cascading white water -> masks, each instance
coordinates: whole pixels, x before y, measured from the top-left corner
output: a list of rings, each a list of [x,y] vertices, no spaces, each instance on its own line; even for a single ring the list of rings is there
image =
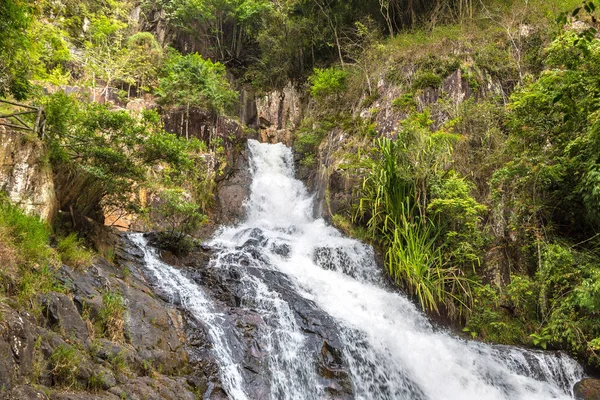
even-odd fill
[[[194,282],[183,275],[181,271],[161,261],[156,250],[148,246],[146,239],[140,234],[133,234],[129,236],[134,243],[144,251],[145,266],[149,273],[153,275],[153,280],[160,290],[164,291],[172,300],[178,299],[183,307],[189,311],[194,317],[201,321],[208,327],[208,331],[213,347],[214,354],[220,365],[223,382],[229,393],[234,399],[244,400],[248,399],[242,387],[243,381],[238,365],[234,360],[229,344],[226,342],[223,324],[224,319],[215,310],[212,303]]]
[[[490,346],[458,339],[444,332],[436,331],[412,303],[400,294],[387,291],[380,285],[381,273],[368,246],[344,237],[321,219],[313,219],[313,200],[302,183],[294,178],[293,157],[290,149],[281,144],[262,144],[250,140],[249,145],[253,178],[250,197],[247,203],[247,220],[241,225],[224,229],[211,243],[225,251],[235,251],[246,242],[252,229],[258,228],[269,242],[263,244],[263,257],[269,259],[262,268],[273,268],[287,275],[303,296],[315,302],[319,307],[337,320],[344,343],[344,356],[350,368],[356,398],[365,399],[433,399],[480,400],[485,399],[538,400],[570,398],[571,387],[582,375],[581,367],[567,356]],[[311,399],[320,394],[320,388],[306,386],[294,399]],[[284,257],[273,249],[285,243],[291,251]],[[298,358],[297,364],[310,364],[310,360]]]
[[[566,355],[538,352],[503,346],[491,346],[457,338],[448,333],[434,329],[425,316],[403,295],[386,289],[381,270],[375,263],[372,248],[359,242],[345,237],[322,220],[313,218],[313,200],[302,183],[294,178],[292,151],[281,144],[262,144],[250,140],[249,145],[253,178],[246,221],[238,226],[223,228],[210,244],[218,250],[211,268],[235,270],[244,286],[240,305],[260,314],[266,324],[260,333],[266,346],[270,385],[270,398],[274,400],[313,400],[330,398],[319,379],[314,359],[307,350],[306,335],[300,328],[286,294],[268,281],[275,274],[284,277],[294,292],[333,318],[342,348],[344,362],[351,376],[353,398],[380,400],[539,400],[571,398],[571,386],[582,377],[582,368]],[[232,352],[223,336],[222,320],[205,294],[179,271],[159,261],[151,250],[146,250],[146,263],[165,291],[181,297],[183,305],[208,326],[225,388],[232,399],[239,400],[249,398],[239,366],[233,361]],[[143,238],[135,236],[135,240],[143,247]]]

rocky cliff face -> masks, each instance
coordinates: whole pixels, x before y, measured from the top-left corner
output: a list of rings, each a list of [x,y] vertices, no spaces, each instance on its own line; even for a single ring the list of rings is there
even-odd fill
[[[51,168],[46,158],[46,154],[43,143],[37,139],[21,132],[7,130],[0,126],[0,190],[6,193],[12,202],[18,205],[28,213],[38,215],[47,222],[53,220],[57,211],[57,202]]]
[[[369,138],[357,138],[340,128],[334,128],[319,145],[316,169],[314,175],[308,175],[307,184],[317,193],[316,200],[324,217],[330,219],[336,214],[348,212],[357,194],[355,190],[360,187],[363,177],[360,171],[354,170],[350,172],[343,166],[347,163],[346,156],[350,154],[357,154],[360,148],[365,148],[365,142],[373,140]],[[407,113],[394,106],[393,102],[407,91],[397,84],[389,82],[382,78],[378,81],[376,100],[369,104],[362,98],[358,106],[353,110],[353,114],[370,123],[374,124],[377,136],[394,138],[400,122],[407,117]],[[429,106],[432,110],[432,116],[435,125],[439,126],[445,122],[448,117],[436,103],[443,95],[448,98],[457,106],[474,94],[459,70],[446,77],[441,88],[425,88],[417,98],[417,107],[420,111]]]
[[[63,265],[58,273],[65,290],[43,295],[39,316],[19,311],[8,304],[0,303],[0,399],[12,400],[47,399],[56,400],[111,399],[194,399],[221,400],[227,398],[222,387],[205,325],[182,307],[178,298],[160,291],[160,282],[153,282],[144,265],[144,252],[125,236],[112,235],[117,245],[113,264],[99,257],[89,269],[77,270]],[[266,321],[246,304],[248,288],[237,269],[218,267],[211,263],[212,249],[197,245],[187,256],[177,257],[167,251],[162,251],[162,258],[197,283],[213,303],[223,322],[227,342],[236,343],[234,358],[240,364],[249,397],[255,399],[269,398],[270,394],[270,377],[264,332]],[[307,346],[318,370],[321,382],[334,399],[352,398],[352,385],[342,360],[341,343],[333,320],[314,305],[296,293],[290,281],[282,273],[248,268],[249,275],[270,274],[266,281],[278,292],[284,294],[308,339]],[[108,293],[122,296],[123,312],[122,319],[116,322],[117,331],[101,329],[109,306]],[[232,265],[238,265],[249,254],[259,254],[261,236],[259,231],[243,248],[239,260],[231,260]],[[151,242],[156,243],[153,235],[148,235]]]
[[[291,146],[293,142],[293,132],[300,124],[306,105],[306,100],[300,90],[290,83],[283,89],[274,91],[266,95],[256,99],[256,105],[258,112],[258,122],[260,130],[260,141],[267,143],[276,143],[280,142],[285,144]]]
[[[196,399],[198,395],[208,399],[220,399],[220,385],[216,367],[208,354],[209,343],[193,322],[177,307],[155,295],[141,271],[144,254],[124,238],[119,238],[114,265],[99,257],[88,270],[76,270],[64,265],[58,272],[65,291],[50,293],[41,300],[40,316],[18,311],[7,304],[0,304],[0,399],[71,399]],[[121,329],[112,334],[100,328],[109,307],[107,293],[117,293],[122,296],[124,308],[122,321],[115,321]]]

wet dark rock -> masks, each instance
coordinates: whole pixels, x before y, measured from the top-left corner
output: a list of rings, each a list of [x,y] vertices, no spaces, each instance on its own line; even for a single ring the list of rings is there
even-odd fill
[[[228,162],[230,169],[228,174],[222,178],[218,184],[216,200],[217,200],[216,217],[219,223],[231,224],[240,220],[244,217],[245,213],[244,201],[248,198],[250,191],[251,178],[249,168],[248,154],[246,150],[240,151],[231,150]]]
[[[228,400],[229,398],[226,393],[221,386],[217,385],[211,385],[207,391],[206,395],[205,395],[204,399],[209,400]]]
[[[64,265],[59,269],[59,279],[69,293],[50,293],[41,297],[42,315],[39,322],[29,314],[18,311],[0,301],[0,399],[53,399],[76,400],[129,398],[134,399],[195,399],[197,394],[203,398],[211,383],[215,388],[220,385],[218,369],[210,351],[210,343],[202,327],[184,311],[155,295],[151,284],[144,274],[143,253],[124,236],[115,251],[115,265],[99,258],[86,270],[76,270]],[[41,391],[22,384],[27,382],[37,362],[41,360],[43,367],[59,347],[75,348],[80,361],[74,377],[78,391],[88,387],[91,380],[96,378],[95,385],[100,385],[97,392],[89,393],[83,391],[75,393],[61,387],[49,369],[43,369],[37,379]],[[121,294],[125,304],[124,337],[116,342],[104,337],[98,327],[98,317],[103,307],[103,295],[108,291]],[[187,374],[187,378],[165,376]],[[198,257],[197,261],[202,264],[207,258]],[[204,254],[204,250],[197,248],[197,252]],[[123,273],[127,267],[130,273]]]
[[[64,332],[67,337],[71,337],[80,342],[86,342],[89,338],[88,330],[80,315],[78,310],[72,300],[67,295],[60,293],[51,293],[44,297],[42,301],[43,309],[43,314],[47,321],[48,327],[52,329],[56,328]]]
[[[600,379],[588,378],[582,380],[575,384],[573,389],[574,395],[576,400],[600,400]]]
[[[267,346],[264,342],[267,330],[272,329],[259,313],[253,310],[258,305],[254,303],[255,295],[247,283],[246,274],[263,282],[269,290],[277,293],[286,301],[293,312],[300,330],[305,334],[307,352],[314,361],[315,369],[321,377],[321,383],[330,395],[340,399],[352,398],[352,384],[342,354],[342,343],[337,334],[339,330],[334,320],[320,309],[312,302],[299,295],[287,276],[277,271],[261,267],[266,265],[263,246],[267,244],[260,230],[254,230],[249,233],[245,232],[250,238],[239,250],[222,259],[218,267],[211,264],[188,264],[190,273],[211,297],[222,304],[221,310],[228,320],[232,321],[234,332],[227,332],[229,342],[239,344],[244,350],[240,359],[245,385],[251,398],[261,399],[270,397],[270,375]],[[283,242],[282,253],[286,254],[284,249],[287,245]],[[232,268],[226,268],[229,262]]]
[[[243,245],[238,248],[242,249],[240,248],[263,247],[267,242],[266,238],[262,240],[258,238],[249,238]]]
[[[165,307],[164,303],[133,287],[123,285],[122,290],[123,296],[127,299],[128,313],[125,326],[126,336],[129,342],[140,354],[141,358],[148,362],[157,364],[163,368],[163,373],[184,367],[188,356],[184,351],[185,333],[183,329],[183,321],[181,315],[171,307]]]
[[[96,393],[71,393],[57,387],[53,375],[45,370],[38,379],[39,384],[56,390],[45,390],[51,399],[194,399],[198,395],[205,399],[228,399],[219,377],[217,362],[212,354],[212,344],[205,323],[179,307],[180,299],[155,292],[159,282],[153,282],[151,274],[144,274],[143,254],[124,236],[116,251],[116,265],[100,260],[86,270],[80,271],[63,266],[60,271],[60,279],[69,290],[69,294],[51,293],[43,298],[45,327],[36,327],[33,317],[19,313],[0,303],[5,320],[0,325],[0,355],[10,362],[0,363],[0,384],[5,387],[0,396],[16,393],[26,399],[32,391],[18,385],[32,369],[35,338],[42,337],[36,350],[46,360],[61,346],[73,346],[81,350],[82,360],[75,377],[79,387],[87,387],[89,379],[101,377],[100,390]],[[240,365],[246,391],[250,399],[262,399],[271,397],[268,332],[273,326],[253,308],[254,294],[247,279],[259,279],[288,303],[306,340],[307,356],[312,358],[322,384],[332,398],[346,399],[353,396],[335,321],[317,308],[315,304],[296,293],[295,287],[284,274],[266,268],[265,245],[285,258],[290,250],[286,243],[270,243],[259,229],[247,233],[249,238],[247,245],[225,258],[226,263],[218,266],[208,261],[214,250],[196,246],[189,255],[175,259],[173,263],[198,284],[213,301],[220,315],[224,338],[231,348],[234,361]],[[103,307],[103,295],[108,291],[120,293],[125,303],[124,337],[119,343],[97,335],[92,342],[89,334]],[[113,367],[115,360],[120,360],[130,372],[124,374]],[[131,274],[122,273],[126,267]]]
[[[285,258],[288,258],[291,252],[291,248],[288,244],[284,243],[272,243],[271,246],[271,250],[272,252],[281,256]]]

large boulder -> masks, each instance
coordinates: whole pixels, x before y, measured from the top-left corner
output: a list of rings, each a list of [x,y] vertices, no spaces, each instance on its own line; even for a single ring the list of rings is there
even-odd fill
[[[37,336],[37,330],[34,324],[36,322],[31,315],[26,313],[20,313],[9,307],[4,304],[0,303],[0,399],[4,390],[10,389],[18,382],[29,374],[32,370],[35,341]]]
[[[575,399],[580,400],[600,400],[600,379],[591,378],[587,378],[580,381],[573,388]]]
[[[89,338],[88,329],[71,298],[64,294],[60,293],[50,293],[42,299],[43,310],[43,314],[46,318],[47,322],[49,328],[57,328],[67,336],[81,342],[86,342]]]

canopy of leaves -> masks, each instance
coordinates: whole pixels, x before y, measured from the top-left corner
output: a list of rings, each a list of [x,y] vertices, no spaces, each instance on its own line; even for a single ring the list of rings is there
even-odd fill
[[[325,69],[315,69],[313,74],[309,78],[309,82],[311,85],[310,89],[311,95],[317,99],[324,99],[331,96],[341,94],[347,87],[346,80],[347,76],[347,72],[338,68],[332,67]]]
[[[165,163],[169,171],[185,176],[189,171],[194,177],[194,171],[197,167],[192,154],[198,151],[196,141],[186,141],[162,130],[155,112],[147,111],[138,117],[127,112],[110,110],[106,105],[80,103],[74,97],[58,93],[45,99],[44,103],[47,114],[47,132],[53,165],[57,168],[67,168],[84,174],[90,181],[86,191],[88,195],[107,206],[139,213],[141,205],[136,197],[138,189],[147,183],[149,168],[159,163]]]
[[[158,91],[163,103],[184,106],[206,107],[216,112],[221,113],[231,108],[237,100],[238,95],[236,91],[232,90],[226,78],[226,73],[224,65],[220,63],[215,63],[196,54],[181,55],[173,50],[169,55],[163,70],[163,76],[160,80]]]
[[[28,63],[26,52],[30,45],[26,33],[31,23],[31,15],[28,3],[23,0],[0,0],[0,96],[12,95],[17,99],[22,99],[26,96],[30,86],[29,80],[30,76],[29,61]]]
[[[501,192],[512,191],[525,194],[515,199],[515,224],[520,224],[533,216],[535,220],[549,226],[562,226],[580,232],[597,228],[600,223],[600,182],[598,172],[600,168],[598,153],[600,146],[600,116],[599,111],[600,89],[600,40],[582,41],[574,32],[568,32],[556,39],[549,48],[546,61],[547,69],[538,80],[514,94],[512,98],[510,127],[511,133],[508,151],[513,155],[507,165],[495,174]]]

